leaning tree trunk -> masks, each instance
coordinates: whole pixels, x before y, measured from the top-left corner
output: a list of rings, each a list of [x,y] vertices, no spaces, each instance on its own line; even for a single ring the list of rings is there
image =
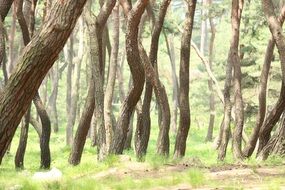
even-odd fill
[[[279,54],[281,64],[282,80],[282,85],[280,95],[278,100],[271,112],[268,115],[264,121],[259,133],[259,144],[257,153],[258,153],[262,150],[269,140],[270,138],[270,134],[273,128],[278,121],[283,111],[283,108],[285,104],[285,86],[284,88],[285,82],[285,39],[283,34],[281,25],[277,18],[276,17],[274,11],[274,7],[272,1],[270,0],[267,1],[263,0],[262,3],[264,12],[268,22],[270,30],[275,41]]]
[[[63,5],[61,1],[55,1],[52,7],[51,12],[48,16],[45,23],[37,34],[33,38],[23,52],[18,61],[17,68],[11,76],[0,97],[0,163],[15,133],[17,127],[22,117],[27,110],[40,85],[48,71],[54,63],[73,29],[77,20],[81,13],[86,0],[67,0]]]
[[[175,158],[179,158],[185,156],[186,144],[187,138],[190,126],[190,117],[189,94],[189,78],[190,52],[190,48],[192,32],[194,21],[194,17],[196,5],[196,0],[187,1],[188,6],[188,10],[186,14],[186,18],[183,32],[181,41],[180,60],[180,71],[179,76],[180,92],[179,96],[180,116],[179,127],[177,133],[175,145],[174,156]]]
[[[0,7],[0,12],[2,23],[5,19],[5,18],[7,15],[12,5],[14,0],[3,0],[2,2],[1,0]]]
[[[91,4],[88,4],[89,6],[87,10],[88,11],[85,15],[85,18],[89,32],[89,36],[91,63],[91,75],[89,85],[88,93],[81,118],[79,124],[74,140],[71,153],[69,159],[69,163],[73,165],[77,165],[80,163],[82,154],[86,139],[90,126],[95,107],[95,101],[100,107],[101,112],[99,113],[102,115],[100,134],[98,148],[98,159],[101,160],[105,155],[105,151],[104,153],[106,147],[105,142],[105,133],[103,113],[103,101],[102,99],[103,97],[101,93],[104,91],[102,90],[103,86],[100,74],[99,60],[100,54],[97,35],[96,26],[100,22],[103,26],[106,22],[108,17],[111,11],[115,4],[115,0],[110,0],[104,4],[101,10],[94,23],[91,16]],[[99,81],[95,81],[96,75]],[[96,97],[97,101],[95,98],[95,95],[100,95]],[[95,82],[97,86],[96,89]]]
[[[71,152],[69,158],[69,163],[73,165],[77,165],[80,163],[83,150],[86,140],[87,135],[89,130],[93,114],[95,105],[95,94],[94,96],[95,89],[93,69],[90,70],[92,70],[92,74],[90,78],[89,87],[87,96],[83,111],[80,119],[76,133],[74,139]]]
[[[148,0],[138,0],[132,9],[128,14],[127,24],[126,41],[126,48],[127,60],[130,68],[133,81],[133,85],[130,90],[129,93],[125,99],[121,108],[120,115],[117,121],[116,132],[115,130],[114,139],[111,144],[110,153],[118,154],[122,154],[127,135],[128,128],[132,112],[133,112],[136,105],[140,98],[143,88],[145,79],[144,75],[144,71],[138,48],[138,28],[140,21],[142,15],[148,3]]]
[[[267,159],[269,155],[273,155],[284,156],[285,154],[285,118],[284,111],[283,113],[279,128],[278,127],[274,134],[263,149],[260,152],[258,156],[258,159],[265,160]]]
[[[273,37],[269,41],[267,45],[266,54],[265,52],[265,57],[262,70],[260,77],[260,83],[258,101],[259,99],[259,107],[257,116],[256,120],[256,124],[250,137],[243,151],[243,155],[248,158],[251,156],[255,148],[258,138],[259,132],[264,120],[266,111],[266,98],[267,84],[269,72],[273,55],[275,44]]]
[[[49,143],[51,130],[50,121],[49,117],[41,100],[38,92],[36,92],[33,101],[36,107],[37,112],[39,115],[41,120],[42,126],[42,131],[40,139],[41,157],[41,168],[48,169],[50,168],[50,154]],[[24,42],[24,45],[27,46],[30,41],[30,32],[28,28],[28,25],[26,21],[22,9],[23,11],[22,5],[23,7],[23,0],[17,0],[16,3],[17,8],[16,9],[17,14],[17,18],[21,28]],[[34,20],[34,16],[30,18],[32,19],[30,20]]]
[[[20,135],[19,144],[16,152],[15,159],[15,165],[16,169],[24,169],[24,159],[26,148],[28,136],[29,124],[30,116],[30,112],[31,114],[30,108],[29,108],[23,120],[23,123],[21,127],[21,131]]]
[[[146,87],[143,105],[142,108],[142,121],[137,125],[136,134],[136,153],[138,158],[142,158],[146,154],[146,150],[149,137],[143,135],[149,135],[150,123],[150,106],[152,94],[152,89],[154,87],[159,106],[163,111],[161,116],[162,118],[159,127],[159,134],[157,142],[157,153],[163,155],[167,156],[169,153],[169,139],[170,117],[170,110],[167,95],[165,89],[163,85],[159,79],[158,73],[155,69],[157,66],[157,57],[159,38],[162,28],[167,9],[170,3],[170,0],[164,0],[161,5],[159,13],[159,17],[155,25],[152,36],[150,54],[149,59],[142,46],[140,46],[140,54],[144,64],[145,73],[147,82],[146,83]]]

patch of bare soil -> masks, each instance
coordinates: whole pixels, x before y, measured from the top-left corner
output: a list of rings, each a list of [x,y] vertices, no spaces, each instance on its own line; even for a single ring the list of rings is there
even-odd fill
[[[216,187],[203,187],[198,189],[224,189],[223,186],[226,187],[232,186],[234,188],[259,189],[264,189],[261,184],[265,179],[272,178],[285,178],[285,165],[275,166],[252,166],[241,164],[236,164],[226,165],[215,167],[206,167],[198,160],[193,159],[185,160],[175,164],[167,164],[156,168],[147,163],[131,161],[131,159],[125,156],[120,158],[120,163],[118,167],[114,167],[91,176],[88,176],[97,179],[103,179],[109,177],[115,177],[119,179],[123,179],[126,177],[131,177],[136,180],[139,180],[145,178],[158,178],[170,176],[174,172],[183,172],[191,168],[199,168],[205,170],[205,179],[211,181],[215,181],[215,184],[220,184]],[[160,190],[168,189],[175,190],[182,190],[193,189],[190,184],[181,184],[171,187],[159,187],[153,188]],[[284,181],[284,190],[285,188],[285,179]]]

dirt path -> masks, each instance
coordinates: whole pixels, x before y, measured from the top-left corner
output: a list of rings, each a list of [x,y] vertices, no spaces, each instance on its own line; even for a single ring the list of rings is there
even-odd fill
[[[186,172],[193,168],[202,170],[204,174],[205,182],[206,185],[195,189],[224,189],[230,187],[234,189],[268,189],[268,186],[264,186],[271,183],[280,189],[285,189],[285,165],[275,166],[259,166],[237,165],[226,165],[217,167],[213,167],[209,168],[203,166],[200,162],[194,161],[181,162],[176,164],[171,164],[160,166],[156,168],[147,163],[134,162],[129,159],[122,159],[118,165],[118,167],[113,167],[105,171],[103,171],[91,176],[91,178],[98,180],[110,177],[115,177],[118,179],[122,180],[127,177],[131,177],[135,180],[141,180],[146,178],[157,179],[162,178],[167,180],[167,177],[171,177],[172,174],[177,173],[181,173]],[[170,187],[156,187],[152,189],[159,189],[163,190],[169,189],[178,190],[194,189],[191,185],[186,183],[183,183],[178,185]],[[274,184],[274,179],[279,179],[281,182],[281,184]],[[273,185],[271,189],[275,189]],[[269,181],[273,180],[273,182]]]

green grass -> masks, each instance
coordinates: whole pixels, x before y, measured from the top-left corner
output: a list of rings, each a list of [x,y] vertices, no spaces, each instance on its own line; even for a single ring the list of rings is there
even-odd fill
[[[63,180],[56,182],[40,182],[30,179],[36,171],[39,171],[40,159],[40,152],[38,136],[32,127],[30,130],[28,142],[25,158],[25,169],[21,171],[16,171],[14,167],[14,157],[18,143],[19,137],[19,130],[18,130],[12,143],[10,154],[4,157],[0,170],[0,189],[7,189],[13,187],[26,190],[43,189],[61,189],[63,190],[76,189],[147,189],[157,187],[166,187],[175,186],[179,184],[187,184],[193,187],[198,187],[208,185],[215,187],[221,185],[207,179],[204,169],[200,168],[195,168],[195,162],[203,166],[212,167],[212,166],[219,167],[233,162],[231,151],[229,149],[225,162],[217,162],[217,153],[213,148],[211,143],[205,143],[204,140],[206,132],[206,128],[198,128],[194,123],[191,127],[189,136],[187,142],[187,149],[185,158],[181,160],[173,160],[172,156],[174,148],[175,135],[170,133],[170,155],[168,158],[156,155],[156,141],[158,134],[158,127],[153,125],[148,150],[145,160],[153,170],[157,171],[165,165],[187,162],[194,163],[194,166],[177,173],[177,171],[166,173],[159,177],[151,177],[147,176],[139,178],[135,176],[116,176],[112,175],[97,181],[94,177],[98,172],[106,171],[110,168],[117,167],[122,167],[118,157],[114,155],[110,155],[102,162],[97,162],[96,148],[91,146],[91,142],[87,140],[80,165],[76,166],[71,166],[67,163],[70,152],[70,148],[65,145],[65,131],[61,127],[58,134],[52,134],[50,143],[51,149],[52,161],[51,165],[62,171],[63,175]],[[260,163],[253,159],[247,160],[246,164],[254,166],[259,164],[276,165],[283,163],[282,158],[276,157],[272,157],[265,162]],[[263,183],[273,188],[282,184],[282,180],[276,179],[269,179]],[[133,150],[129,150],[124,153],[132,158],[132,160],[136,160],[135,154]],[[225,188],[231,188],[232,184],[227,184]],[[155,123],[156,119],[155,117],[152,122]]]

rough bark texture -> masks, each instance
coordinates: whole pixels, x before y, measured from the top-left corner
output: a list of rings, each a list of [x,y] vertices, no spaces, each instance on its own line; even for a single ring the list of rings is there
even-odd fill
[[[111,144],[110,152],[116,154],[122,154],[126,138],[131,115],[136,105],[140,98],[143,88],[145,79],[143,66],[140,58],[138,46],[138,28],[140,21],[142,15],[148,3],[148,0],[138,0],[131,11],[128,14],[127,22],[126,41],[126,48],[127,60],[130,68],[133,81],[133,85],[130,90],[122,105],[119,118],[117,121],[116,131],[115,132],[114,139]]]
[[[119,29],[120,24],[119,9],[119,4],[117,4],[114,9],[113,12],[113,29],[114,31],[112,39],[113,45],[112,44],[111,57],[109,71],[106,89],[105,91],[104,106],[104,117],[105,121],[106,137],[106,142],[108,149],[109,149],[114,133],[113,129],[112,114],[112,109],[113,95],[115,83],[116,76],[116,72],[118,60],[119,40],[119,33],[120,27]]]
[[[42,126],[42,132],[40,138],[41,159],[41,165],[40,167],[44,169],[49,169],[50,167],[50,159],[51,161],[50,154],[49,143],[51,130],[51,126],[49,117],[42,102],[38,92],[36,92],[35,96],[33,99],[37,112],[41,120]],[[28,28],[28,23],[26,19],[26,17],[30,18],[29,22],[34,19],[34,15],[30,15],[25,17],[23,13],[23,0],[15,0],[16,4],[17,8],[16,7],[17,18],[21,28],[24,42],[24,45],[27,46],[30,41],[30,38],[31,34]],[[29,123],[29,119],[25,122]]]
[[[90,28],[89,33],[90,37],[91,51],[91,64],[95,64],[100,63],[95,68],[95,78],[96,82],[95,89],[95,108],[94,112],[96,117],[96,122],[98,134],[97,138],[98,158],[100,160],[104,159],[106,155],[109,148],[106,143],[106,132],[108,132],[108,135],[111,136],[112,131],[106,130],[105,126],[104,117],[104,94],[103,90],[104,76],[104,63],[103,46],[104,48],[103,39],[103,35],[102,37],[104,27],[111,12],[116,3],[116,0],[110,0],[106,1],[101,9],[99,14],[95,21],[94,25],[89,25]]]
[[[40,32],[36,34],[28,45],[24,50],[23,54],[19,57],[17,66],[10,78],[0,97],[0,163],[13,137],[17,127],[22,117],[27,110],[40,85],[48,71],[56,60],[66,41],[72,31],[85,3],[85,0],[69,0],[64,3],[60,1],[54,2],[51,12],[48,16]]]
[[[133,131],[134,127],[133,123],[134,117],[134,113],[133,113],[130,120],[128,131],[126,139],[124,146],[124,150],[128,150],[132,148],[132,143],[131,145],[133,135]]]
[[[0,10],[1,20],[4,21],[6,16],[7,16],[8,13],[13,3],[13,0],[2,0],[0,4]]]
[[[157,100],[161,109],[163,109],[162,116],[162,121],[159,126],[159,134],[157,142],[157,153],[163,155],[169,155],[169,139],[170,115],[170,110],[166,93],[165,89],[163,85],[159,79],[158,72],[154,70],[157,66],[157,58],[159,38],[162,28],[167,9],[170,3],[170,0],[164,0],[161,5],[158,18],[155,24],[152,35],[151,42],[151,46],[149,59],[142,46],[140,46],[140,52],[142,60],[143,60],[146,78],[146,87],[143,105],[142,108],[142,121],[137,125],[136,134],[136,138],[137,142],[135,142],[136,146],[136,152],[138,159],[145,155],[148,141],[149,137],[143,135],[149,135],[150,125],[150,106],[152,94],[152,88],[154,88],[157,96]]]
[[[271,0],[266,1],[264,0],[262,1],[263,9],[264,13],[267,19],[269,26],[271,32],[278,50],[281,64],[282,80],[282,85],[280,95],[277,102],[274,107],[268,115],[264,121],[259,133],[259,144],[257,153],[258,153],[262,150],[269,140],[270,138],[270,134],[273,128],[278,121],[283,111],[283,108],[285,104],[285,99],[284,101],[285,93],[285,86],[284,88],[285,82],[284,83],[285,73],[285,39],[282,30],[280,22],[275,16],[273,4]]]
[[[180,86],[180,90],[179,99],[180,106],[179,127],[177,133],[175,145],[174,156],[175,158],[179,158],[185,155],[186,146],[186,142],[190,126],[190,116],[189,93],[189,77],[190,55],[190,48],[192,32],[194,21],[194,17],[196,5],[197,0],[188,0],[187,3],[188,10],[187,10],[185,23],[181,41],[180,60],[179,82]]]
[[[280,124],[276,131],[275,131],[273,135],[268,142],[260,152],[257,158],[261,160],[265,160],[267,159],[269,155],[273,154],[274,155],[282,156],[282,158],[285,154],[285,124],[284,126],[285,119],[284,110],[280,119]]]
[[[139,47],[142,60],[144,64],[145,71],[146,77],[151,83],[151,84],[154,88],[157,98],[160,108],[161,106],[162,112],[162,121],[160,126],[159,127],[159,133],[157,143],[157,154],[165,156],[168,156],[169,152],[169,138],[170,118],[170,110],[168,102],[167,95],[165,89],[163,85],[160,81],[156,73],[155,74],[155,70],[152,66],[150,60],[147,55],[142,46],[141,44]]]

